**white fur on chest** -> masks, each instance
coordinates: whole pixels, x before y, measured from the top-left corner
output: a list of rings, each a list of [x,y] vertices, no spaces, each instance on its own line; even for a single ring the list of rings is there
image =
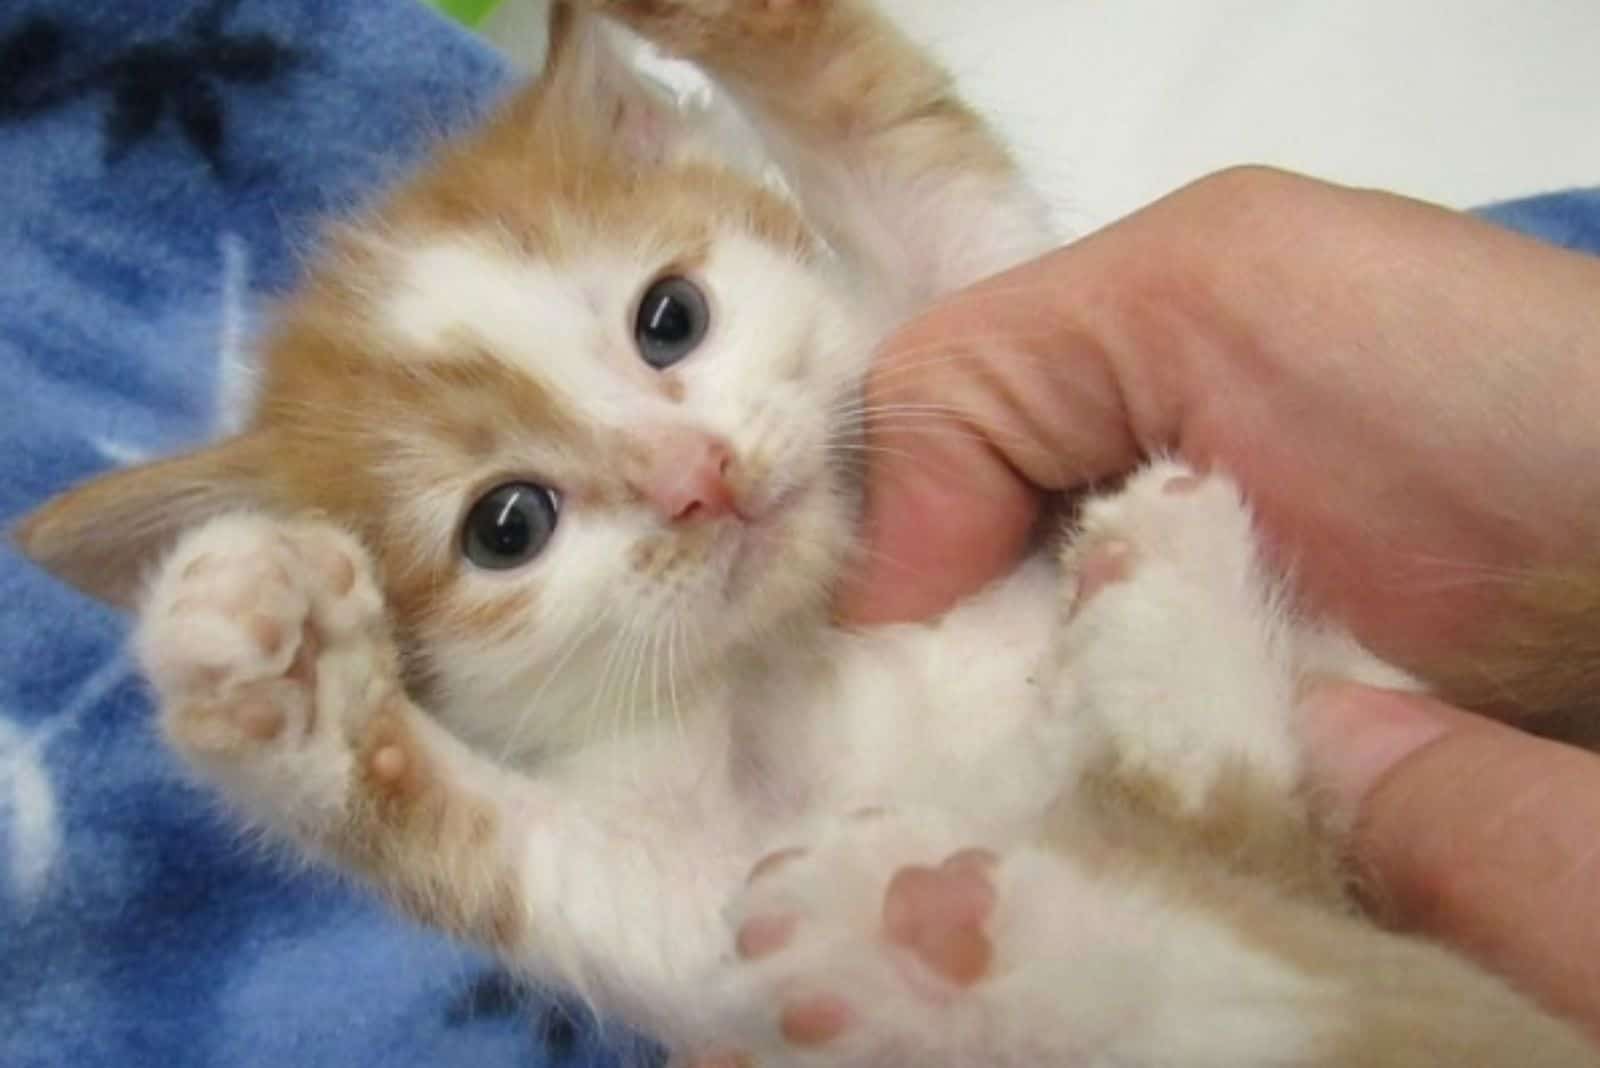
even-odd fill
[[[749,848],[770,847],[773,835],[864,807],[887,805],[952,810],[973,827],[1004,830],[1032,818],[1068,777],[1073,748],[1066,725],[1052,722],[1043,666],[1057,604],[1057,580],[1050,562],[1038,558],[934,623],[829,632],[818,646],[769,662],[679,721],[624,736],[575,756],[560,778],[604,807],[620,804],[642,821],[661,824],[663,834],[721,837],[717,851],[737,855]]]
[[[837,666],[832,693],[819,694],[809,717],[816,733],[811,773],[819,777],[819,801],[834,809],[888,802],[949,808],[953,803],[979,825],[1033,813],[1061,783],[1064,739],[1051,730],[1042,669],[1055,612],[1057,579],[1049,562],[1036,559],[932,624],[894,626],[834,636],[832,658]]]

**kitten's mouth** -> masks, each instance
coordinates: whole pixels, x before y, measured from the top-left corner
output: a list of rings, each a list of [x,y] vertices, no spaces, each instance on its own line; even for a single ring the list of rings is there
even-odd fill
[[[785,547],[787,530],[790,518],[814,490],[816,482],[806,481],[787,486],[769,500],[758,503],[739,511],[740,522],[736,535],[737,543],[727,570],[726,594],[732,599],[748,591]]]

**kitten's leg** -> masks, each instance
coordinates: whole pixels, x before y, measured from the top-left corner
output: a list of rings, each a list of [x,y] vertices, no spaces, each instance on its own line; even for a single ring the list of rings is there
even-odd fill
[[[1145,858],[1116,837],[985,849],[957,848],[922,821],[891,817],[880,827],[844,826],[806,851],[785,850],[758,867],[733,913],[739,987],[725,1001],[746,1007],[723,1032],[762,1066],[827,1064],[879,1068],[912,1064],[943,1068],[1242,1068],[1471,1065],[1486,1068],[1593,1068],[1600,1055],[1576,1029],[1545,1014],[1501,983],[1440,948],[1379,930],[1365,921],[1278,891],[1258,878],[1235,876],[1184,856]]]
[[[803,854],[783,854],[755,876],[733,914],[753,1011],[746,1043],[774,1063],[813,1057],[838,1064],[1342,1066],[1352,1064],[1588,1065],[1598,1059],[1577,1033],[1454,956],[1428,944],[1379,931],[1344,906],[1336,859],[1301,796],[1291,713],[1302,670],[1346,667],[1377,677],[1383,669],[1351,643],[1330,656],[1325,634],[1299,629],[1261,568],[1244,504],[1230,483],[1161,463],[1136,476],[1122,493],[1091,505],[1068,561],[1073,579],[1062,637],[1061,711],[1090,729],[1082,778],[1066,791],[1039,841],[977,850],[922,818],[842,825]]]
[[[1404,689],[1417,685],[1335,628],[1309,623],[1295,615],[1286,588],[1265,569],[1247,505],[1231,479],[1159,461],[1133,476],[1121,493],[1090,502],[1064,560],[1072,582],[1064,612],[1056,695],[1064,713],[1082,717],[1095,731],[1081,778],[1059,804],[1046,838],[1063,863],[1121,866],[1133,883],[1174,906],[1224,971],[1260,966],[1259,987],[1245,980],[1214,1011],[1254,1013],[1260,1041],[1234,1051],[1236,1063],[1373,1064],[1593,1064],[1600,1060],[1574,1031],[1450,952],[1379,930],[1357,914],[1349,902],[1336,833],[1322,822],[1305,783],[1295,709],[1308,686],[1336,676]],[[1205,1004],[1204,973],[1186,976],[1178,994]],[[1183,1048],[1170,1034],[1169,1056]]]
[[[1052,244],[1047,209],[1023,181],[1004,146],[958,96],[948,75],[865,0],[582,0],[581,4],[614,16],[670,51],[702,64],[757,118],[810,216],[835,241],[863,258],[879,282],[898,294],[907,309],[1041,252]]]
[[[997,1064],[985,1039],[991,1010],[986,996],[971,987],[994,987],[989,975],[994,953],[987,927],[997,902],[992,881],[1001,859],[987,850],[956,850],[960,837],[937,813],[875,810],[840,820],[800,847],[778,851],[757,864],[729,911],[738,962],[720,999],[735,1010],[723,1028],[724,1036],[762,1066],[809,1060],[838,1065]],[[946,859],[921,866],[930,856]]]
[[[695,854],[692,840],[680,835],[671,853],[658,853],[648,826],[624,821],[480,758],[439,727],[405,695],[366,553],[352,538],[330,525],[241,515],[214,520],[183,540],[159,574],[140,620],[136,642],[160,700],[163,729],[179,753],[228,797],[246,819],[362,877],[418,920],[486,947],[537,978],[578,988],[635,1025],[693,1026],[686,1016],[659,1021],[641,1017],[628,997],[669,1014],[694,996],[693,976],[722,945],[719,910],[730,880],[718,880],[719,863],[736,873],[738,864]]]
[[[1317,823],[1303,790],[1301,749],[1293,711],[1308,685],[1340,677],[1398,688],[1416,688],[1414,680],[1377,659],[1344,633],[1299,618],[1283,585],[1264,568],[1250,510],[1233,481],[1221,475],[1198,475],[1174,461],[1157,461],[1134,475],[1120,492],[1089,501],[1062,558],[1066,581],[1053,694],[1060,714],[1090,731],[1078,801],[1109,819],[1180,824],[1217,855],[1227,855],[1239,870],[1280,880],[1293,874],[1298,888],[1329,900],[1343,900],[1343,883],[1331,839]]]

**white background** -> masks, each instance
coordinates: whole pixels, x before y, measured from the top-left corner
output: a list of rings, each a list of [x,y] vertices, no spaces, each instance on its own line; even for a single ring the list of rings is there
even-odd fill
[[[1575,185],[1600,185],[1600,0],[878,0],[955,72],[966,93],[1004,132],[1070,232],[1083,233],[1207,172],[1237,163],[1269,163],[1348,183],[1378,186],[1460,207]],[[525,41],[542,36],[526,27],[542,22],[542,3],[507,0],[493,27],[499,40]]]
[[[971,99],[1005,131],[1072,231],[1091,229],[1209,171],[1240,162],[1270,163],[1349,183],[1378,186],[1456,206],[1576,185],[1600,185],[1600,0],[879,0],[956,72]]]

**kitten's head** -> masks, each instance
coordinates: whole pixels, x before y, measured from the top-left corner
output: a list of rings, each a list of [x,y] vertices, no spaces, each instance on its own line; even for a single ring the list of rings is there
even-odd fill
[[[437,710],[471,738],[515,751],[574,745],[619,710],[669,701],[736,646],[770,639],[786,624],[816,622],[853,541],[855,505],[842,438],[847,439],[869,331],[830,259],[788,201],[707,156],[697,126],[625,71],[599,43],[595,26],[565,27],[545,76],[471,140],[449,150],[375,212],[340,233],[266,338],[258,405],[245,432],[198,452],[107,476],[52,501],[19,528],[24,549],[80,587],[112,601],[132,602],[152,562],[185,529],[221,511],[243,508],[327,516],[357,532],[374,553],[419,686]]]

